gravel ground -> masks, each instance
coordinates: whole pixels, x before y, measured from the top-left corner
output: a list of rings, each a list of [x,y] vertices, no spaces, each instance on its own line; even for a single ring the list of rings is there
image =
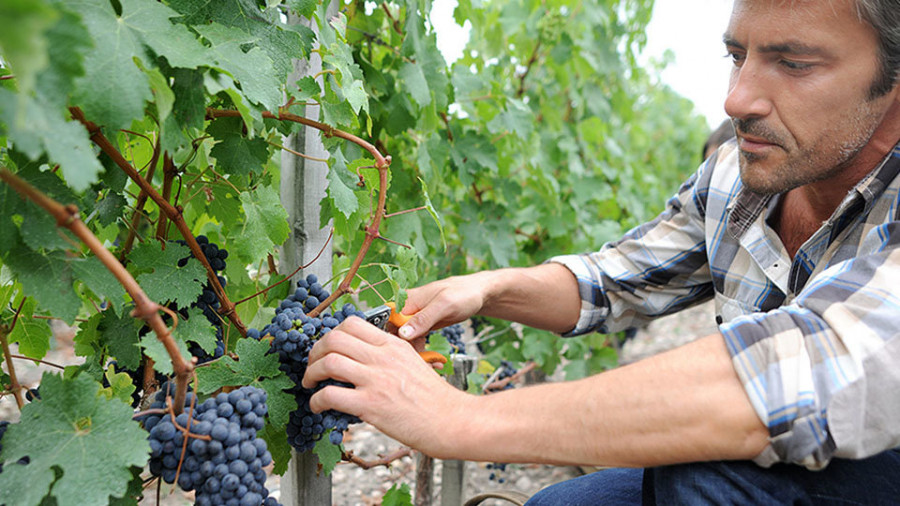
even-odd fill
[[[415,482],[415,457],[408,456],[394,461],[388,468],[383,466],[365,470],[354,464],[340,463],[332,475],[333,506],[378,506],[382,496],[392,485],[406,483],[413,489]],[[715,331],[713,305],[706,304],[672,316],[659,320],[640,330],[635,338],[623,344],[620,353],[620,362],[624,364],[673,348],[692,339]],[[517,490],[530,495],[549,485],[581,475],[590,469],[536,465],[508,465],[505,471],[498,473],[488,468],[486,463],[468,462],[466,466],[465,499],[484,492],[499,490]],[[352,427],[345,437],[346,448],[365,460],[370,461],[400,449],[401,445],[367,424],[360,424]],[[58,364],[71,364],[79,362],[72,349],[72,333],[58,325],[55,340],[46,360]],[[147,491],[147,496],[140,504],[172,506],[192,504],[191,495],[164,485],[157,502],[155,487]],[[16,360],[16,368],[21,385],[36,386],[43,371],[54,368],[28,361]],[[18,413],[12,396],[0,397],[0,420],[18,421]],[[434,505],[440,504],[441,461],[436,461],[434,467]],[[271,475],[266,487],[278,498],[280,489],[278,476]],[[481,503],[486,506],[507,506],[510,502],[499,500],[489,500]]]

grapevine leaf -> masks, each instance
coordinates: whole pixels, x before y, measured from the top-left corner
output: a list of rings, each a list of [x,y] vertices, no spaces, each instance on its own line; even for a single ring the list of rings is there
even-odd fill
[[[9,506],[36,505],[49,494],[54,497],[58,506],[78,506],[86,504],[105,504],[109,496],[120,497],[125,494],[132,479],[131,466],[142,466],[147,462],[149,450],[146,433],[131,419],[133,412],[128,404],[98,395],[99,385],[84,373],[70,380],[45,372],[41,382],[41,402],[30,403],[23,408],[20,422],[10,426],[3,440],[3,457],[6,462],[15,462],[26,455],[31,459],[27,466],[7,465],[0,474],[0,494]]]
[[[331,443],[328,437],[329,430],[324,434],[322,438],[316,442],[312,451],[318,458],[320,464],[325,475],[329,475],[342,457],[341,445],[336,445]]]
[[[134,65],[134,58],[145,58],[140,41],[130,29],[123,29],[111,3],[106,0],[70,0],[66,5],[74,11],[81,12],[83,20],[94,41],[94,48],[86,53],[84,63],[85,75],[76,80],[76,90],[74,102],[78,104],[90,120],[113,129],[127,128],[133,119],[143,117],[143,104],[152,99],[148,78]]]
[[[114,307],[103,312],[98,327],[103,342],[107,343],[110,355],[116,358],[118,364],[122,367],[129,370],[135,370],[139,367],[141,359],[141,353],[138,321],[121,310],[122,316],[117,315]]]
[[[196,343],[199,347],[208,353],[212,355],[217,346],[216,329],[203,314],[202,310],[197,307],[192,307],[188,309],[188,317],[179,319],[179,323],[173,333],[181,340],[186,342],[189,341]]]
[[[97,218],[100,224],[105,227],[115,223],[118,218],[122,215],[122,211],[127,208],[127,202],[123,196],[119,193],[112,192],[108,192],[106,196],[96,206]]]
[[[314,0],[288,0],[287,3],[291,10],[300,16],[306,18],[310,18],[315,11],[318,3]]]
[[[394,484],[385,494],[382,500],[382,506],[411,506],[413,505],[411,492],[408,484],[404,483],[402,484]]]
[[[198,368],[198,374],[200,381],[199,393],[210,393],[225,386],[247,385],[258,382],[260,378],[267,377],[274,378],[284,374],[279,370],[278,354],[267,354],[270,346],[268,342],[245,338],[238,341],[235,350],[240,360],[234,360],[230,356],[226,356],[211,365]]]
[[[128,373],[124,372],[117,373],[111,366],[105,373],[105,377],[110,386],[101,389],[99,393],[103,395],[108,399],[117,399],[130,405],[132,401],[132,394],[136,389],[131,378]]]
[[[153,272],[140,274],[136,279],[150,299],[162,303],[169,301],[175,302],[181,307],[186,307],[198,298],[202,292],[202,286],[206,279],[206,272],[202,265],[195,259],[191,258],[184,267],[177,267],[178,261],[189,256],[190,252],[187,247],[176,243],[169,243],[165,249],[161,251],[159,243],[154,242],[144,242],[134,248],[131,257],[133,268],[139,271],[149,270]]]
[[[241,203],[237,193],[230,187],[226,185],[220,185],[211,187],[212,198],[208,205],[210,214],[221,222],[226,223],[241,214]]]
[[[431,95],[425,75],[421,66],[415,63],[406,62],[400,71],[399,76],[405,89],[422,108],[431,102]]]
[[[184,25],[172,23],[172,19],[179,14],[161,2],[147,2],[143,0],[120,0],[122,7],[122,13],[120,25],[128,27],[133,34],[156,54],[164,56],[172,67],[187,68],[193,69],[201,66],[208,65],[209,60],[206,49]]]
[[[271,58],[257,46],[245,52],[242,45],[254,42],[252,38],[240,29],[227,27],[217,24],[210,25],[195,25],[194,28],[211,43],[210,55],[220,69],[226,72],[239,82],[244,96],[252,102],[262,105],[266,110],[276,110],[280,104],[282,97],[280,80],[276,77]]]
[[[304,102],[311,99],[319,97],[321,94],[321,89],[318,83],[313,76],[306,76],[296,82],[299,92],[294,95],[295,100],[299,102]]]
[[[293,383],[285,374],[271,378],[264,378],[258,382],[258,386],[267,392],[267,401],[268,415],[273,424],[280,426],[288,424],[290,413],[298,408],[296,399],[285,391],[295,386]]]
[[[83,259],[73,259],[71,262],[72,269],[76,278],[84,283],[91,291],[97,295],[105,298],[113,304],[119,304],[123,301],[126,294],[125,290],[116,278],[106,267],[99,258],[93,256]]]
[[[4,184],[0,186],[0,256],[2,256],[11,246],[17,242],[18,228],[13,219],[22,201],[10,185]]]
[[[272,472],[278,475],[282,475],[286,472],[291,456],[291,448],[287,440],[287,436],[285,428],[271,423],[267,423],[262,431],[258,432],[258,436],[266,441],[267,447],[273,458],[274,464]]]
[[[253,385],[267,391],[267,403],[270,421],[277,426],[283,427],[288,421],[289,413],[297,409],[296,400],[283,390],[293,387],[293,383],[279,368],[278,354],[268,354],[270,346],[267,341],[256,341],[252,339],[241,339],[237,344],[235,350],[239,358],[237,362],[228,355],[210,364],[197,369],[200,386],[199,393],[210,393],[226,386]]]
[[[70,242],[65,239],[67,232],[59,227],[55,219],[47,211],[28,201],[22,208],[23,224],[20,230],[23,240],[32,250],[39,251],[63,250],[71,248],[76,241],[69,236]]]
[[[26,293],[34,297],[42,308],[54,316],[68,323],[73,323],[81,304],[79,299],[73,288],[73,281],[71,267],[64,254],[56,252],[45,255],[39,254],[20,244],[12,249],[5,260],[23,286]]]
[[[28,122],[18,122],[13,116],[16,106],[16,97],[8,90],[0,88],[0,123],[4,123],[9,130],[9,138],[19,150],[26,154],[32,160],[36,160],[44,151],[48,154],[51,161],[59,164],[69,186],[76,191],[82,191],[95,181],[102,168],[93,152],[87,131],[79,124],[66,120],[60,111],[27,97],[25,104],[25,113],[28,118]]]
[[[334,203],[335,208],[341,212],[348,218],[357,210],[358,202],[352,188],[355,184],[356,180],[347,168],[346,161],[342,152],[340,149],[336,149],[332,155],[333,164],[328,173],[328,186],[326,192],[328,196]]]
[[[173,373],[172,357],[168,353],[164,345],[153,331],[140,338],[140,343],[145,355],[154,361],[154,369],[165,375],[169,375]],[[173,338],[182,358],[187,360],[191,355],[185,342],[173,334]]]
[[[440,217],[431,200],[428,193],[428,189],[425,181],[419,178],[420,183],[422,187],[423,197],[425,201],[425,206],[438,228],[440,232],[442,247],[445,252],[447,248],[447,244],[443,226]]]
[[[100,336],[98,328],[104,313],[95,313],[87,322],[83,322],[79,324],[77,332],[73,339],[75,355],[79,356],[89,356],[102,351],[100,348]]]
[[[233,243],[232,250],[239,257],[249,263],[255,263],[266,255],[276,245],[282,244],[288,237],[290,230],[287,220],[287,214],[280,202],[280,195],[276,189],[268,186],[261,186],[253,191],[242,193],[240,197],[245,217],[243,225],[240,229],[235,229],[236,237],[241,238]]]
[[[210,153],[218,162],[219,167],[222,172],[239,175],[246,175],[250,173],[260,174],[269,156],[268,145],[264,139],[258,138],[248,138],[242,135],[242,123],[240,118],[220,118],[211,124],[207,132],[219,141],[215,144]]]
[[[205,99],[203,91],[203,73],[199,71],[186,69],[174,69],[173,74],[174,78],[171,90],[175,93],[175,100],[173,106],[173,115],[180,125],[185,128],[199,129],[203,127],[205,112]]]
[[[10,0],[0,4],[0,49],[5,60],[15,74],[19,89],[23,96],[30,93],[35,84],[37,73],[49,63],[48,42],[45,32],[53,25],[59,14],[43,1],[37,0]]]
[[[158,120],[162,123],[167,119],[172,110],[175,98],[173,90],[169,86],[167,79],[158,69],[148,69],[136,59],[135,63],[148,77],[152,92],[155,96],[155,100],[158,116]]]
[[[52,331],[46,320],[32,318],[35,309],[36,303],[35,299],[28,297],[25,301],[20,312],[15,327],[9,337],[10,342],[19,342],[19,351],[24,355],[31,358],[41,359],[45,356],[50,347],[50,339],[52,335]]]
[[[90,34],[83,24],[79,15],[67,10],[59,10],[60,16],[58,20],[47,32],[49,64],[38,74],[36,86],[37,95],[44,101],[56,108],[62,109],[66,107],[68,98],[74,87],[74,79],[84,74],[83,66],[84,54],[91,49],[92,44]]]

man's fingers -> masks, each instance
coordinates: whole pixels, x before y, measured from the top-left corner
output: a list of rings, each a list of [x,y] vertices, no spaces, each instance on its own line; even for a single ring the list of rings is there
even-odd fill
[[[360,398],[363,394],[359,391],[352,388],[333,385],[329,385],[316,392],[310,399],[310,409],[315,413],[319,413],[331,409],[356,416],[361,417],[361,413],[358,409],[362,404]]]
[[[330,353],[338,353],[349,357],[355,360],[368,363],[372,352],[373,344],[367,341],[345,331],[350,329],[345,327],[339,326],[320,339],[315,343],[310,351],[308,358],[308,363],[312,364],[324,356]]]
[[[309,366],[306,371],[301,383],[304,388],[313,388],[322,381],[329,379],[355,384],[361,383],[365,370],[365,366],[354,360],[344,355],[337,353],[329,353],[314,362],[311,361]]]

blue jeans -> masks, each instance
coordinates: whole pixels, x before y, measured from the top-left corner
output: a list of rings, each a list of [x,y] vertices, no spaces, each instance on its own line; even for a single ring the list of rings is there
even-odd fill
[[[525,506],[593,506],[605,504],[624,505],[687,505],[710,504],[766,505],[783,504],[812,505],[900,505],[900,452],[891,450],[863,460],[834,459],[823,471],[810,471],[798,466],[782,464],[766,469],[747,461],[728,461],[695,463],[646,469],[608,469],[563,482],[546,488],[534,495]]]

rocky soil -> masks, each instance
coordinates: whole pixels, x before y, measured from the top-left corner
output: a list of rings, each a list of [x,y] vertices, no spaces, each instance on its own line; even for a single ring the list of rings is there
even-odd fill
[[[333,504],[337,506],[376,506],[385,492],[394,484],[408,483],[412,489],[415,483],[415,457],[407,456],[394,461],[389,467],[381,466],[366,470],[354,464],[342,463],[333,472]],[[624,364],[673,348],[692,339],[715,331],[713,308],[707,304],[655,322],[638,332],[636,337],[624,343],[620,351],[620,362]],[[508,465],[505,471],[499,472],[487,468],[487,463],[466,463],[466,498],[488,491],[501,490],[516,490],[532,495],[544,487],[592,471],[587,468],[534,465]],[[401,445],[367,424],[360,424],[352,427],[345,439],[346,448],[365,460],[373,460],[400,449]],[[80,361],[74,354],[71,341],[72,335],[63,327],[56,327],[57,338],[46,360],[58,364],[71,364]],[[171,506],[192,504],[191,495],[177,490],[171,493],[171,486],[163,486],[158,501],[155,487],[148,491],[142,505],[162,505]],[[38,384],[43,370],[54,369],[49,366],[18,360],[15,367],[22,385],[34,386]],[[0,420],[18,421],[18,413],[12,396],[0,397]],[[435,461],[433,504],[439,505],[442,461]],[[278,476],[272,475],[267,486],[277,498],[280,492]],[[482,503],[487,506],[510,505],[506,500],[489,500]]]

